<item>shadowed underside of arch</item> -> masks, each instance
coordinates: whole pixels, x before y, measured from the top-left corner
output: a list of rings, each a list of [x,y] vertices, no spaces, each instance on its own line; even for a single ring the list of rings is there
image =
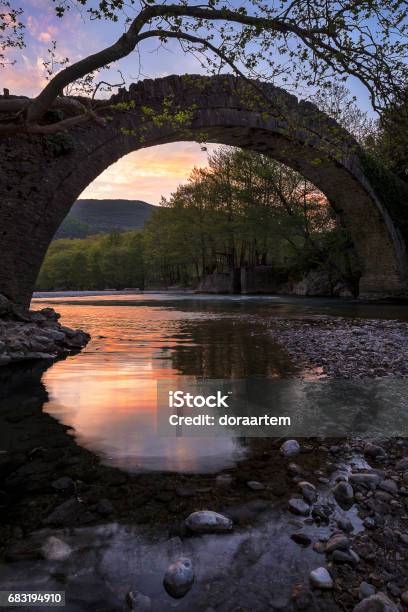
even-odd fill
[[[107,120],[106,128],[91,122],[54,136],[8,138],[0,142],[1,167],[0,172],[0,248],[2,263],[0,270],[0,291],[16,303],[28,305],[37,275],[50,241],[72,205],[85,188],[110,165],[128,153],[146,147],[183,140],[196,140],[232,145],[264,153],[300,172],[326,195],[351,235],[363,266],[363,272],[360,284],[360,297],[373,298],[404,297],[408,295],[408,271],[406,241],[391,209],[376,190],[365,172],[360,149],[351,136],[312,104],[298,100],[282,90],[263,83],[253,85],[242,79],[230,76],[206,77],[188,75],[143,81],[112,97],[109,103],[100,101],[100,112]]]

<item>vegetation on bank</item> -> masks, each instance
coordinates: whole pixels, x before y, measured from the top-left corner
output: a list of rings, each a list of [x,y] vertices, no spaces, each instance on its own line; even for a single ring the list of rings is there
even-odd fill
[[[54,241],[50,246],[37,283],[38,289],[94,289],[177,285],[195,288],[205,276],[214,272],[229,272],[236,268],[263,265],[272,266],[279,281],[300,280],[309,270],[320,268],[326,271],[333,285],[340,282],[355,291],[360,273],[358,262],[347,233],[340,225],[324,195],[298,173],[263,155],[230,148],[222,148],[209,157],[208,167],[193,170],[187,183],[180,186],[168,200],[164,199],[148,220],[143,230],[93,236],[83,239],[64,239]]]

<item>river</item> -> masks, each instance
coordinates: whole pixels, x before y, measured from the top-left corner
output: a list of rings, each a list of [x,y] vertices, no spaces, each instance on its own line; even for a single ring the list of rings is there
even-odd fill
[[[0,565],[0,583],[3,589],[66,590],[68,612],[83,610],[113,612],[126,609],[123,603],[128,590],[141,591],[151,599],[148,607],[136,609],[229,612],[233,610],[292,610],[294,593],[302,601],[302,589],[296,585],[307,585],[310,570],[324,564],[324,558],[311,547],[298,546],[289,536],[301,527],[311,541],[328,539],[332,527],[327,524],[288,515],[285,509],[289,495],[285,464],[277,451],[230,436],[207,438],[168,438],[157,434],[157,380],[229,379],[294,379],[300,374],[283,346],[273,341],[264,324],[272,317],[291,319],[338,316],[408,320],[406,308],[396,305],[379,305],[324,299],[304,299],[277,297],[206,296],[184,293],[105,293],[97,295],[88,293],[35,296],[32,307],[38,309],[50,306],[60,312],[62,324],[89,332],[93,338],[82,352],[57,362],[43,372],[40,383],[18,389],[18,404],[23,396],[29,402],[34,390],[44,415],[34,417],[46,435],[54,436],[56,419],[80,447],[99,457],[103,465],[120,469],[131,478],[142,478],[147,490],[144,507],[140,490],[133,510],[132,485],[107,478],[104,495],[111,498],[119,515],[128,494],[130,501],[118,522],[107,518],[98,526],[47,527],[34,532],[25,550],[54,535],[66,542],[72,551],[66,560],[40,560],[26,553],[15,563]],[[318,483],[320,502],[332,504],[329,488],[352,469],[369,467],[361,456],[347,452],[334,463],[327,460],[327,448],[307,445],[299,458],[303,471]],[[180,526],[187,513],[195,509],[211,509],[212,502],[233,517],[237,525],[231,534],[188,538]],[[167,566],[183,553],[193,560],[196,570],[195,586],[181,601],[170,598],[163,589],[162,580]],[[34,458],[23,465],[21,478],[34,473],[34,481],[23,498],[24,511],[38,512],[34,464],[45,473],[38,475],[38,490],[46,503],[49,485],[47,468],[53,471],[59,450],[54,451],[52,462],[48,467],[33,436]],[[311,610],[340,610],[329,594],[307,593]],[[92,481],[84,469],[77,481],[77,502],[82,502],[92,488],[98,493],[105,487]],[[363,529],[355,507],[335,510],[330,525],[342,519],[351,521],[355,535]],[[22,441],[27,440],[34,431],[13,416],[9,423]],[[235,483],[231,490],[213,488],[217,472],[230,473]],[[69,456],[62,467],[64,474],[75,471],[76,459]],[[265,490],[251,490],[246,483],[253,480],[269,482]],[[58,443],[65,449],[65,438]]]

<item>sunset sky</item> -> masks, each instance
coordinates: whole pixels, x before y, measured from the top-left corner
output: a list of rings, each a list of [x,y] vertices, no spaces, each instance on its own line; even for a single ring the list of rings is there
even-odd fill
[[[53,40],[57,40],[57,52],[60,57],[68,57],[73,62],[104,47],[115,40],[121,33],[121,24],[101,21],[90,21],[76,9],[70,10],[62,20],[55,17],[55,4],[49,0],[21,0],[13,4],[24,8],[26,47],[22,52],[10,53],[10,60],[17,59],[17,63],[2,70],[2,87],[8,87],[11,93],[32,96],[39,92],[46,82],[43,62],[48,56],[47,51]],[[157,205],[162,195],[167,197],[180,183],[185,181],[193,167],[205,165],[208,153],[202,151],[198,143],[184,142],[153,147],[130,154],[109,168],[83,192],[83,198],[118,198],[141,199]],[[159,48],[157,41],[148,41],[143,44],[140,55],[134,53],[121,62],[121,69],[127,83],[146,77],[155,78],[175,74],[203,72],[195,57],[182,53],[176,41],[171,41],[167,49]],[[353,84],[353,92],[366,104],[367,96],[360,86]],[[106,75],[107,80],[115,82],[118,76],[113,67]]]

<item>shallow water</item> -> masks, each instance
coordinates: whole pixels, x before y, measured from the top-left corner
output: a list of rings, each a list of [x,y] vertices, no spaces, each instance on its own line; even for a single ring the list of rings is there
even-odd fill
[[[92,340],[82,353],[54,365],[45,373],[44,380],[50,399],[43,409],[73,428],[80,443],[103,456],[105,461],[131,471],[146,469],[194,472],[216,471],[231,465],[244,452],[236,441],[229,437],[200,440],[193,438],[171,438],[158,436],[156,424],[156,388],[158,380],[213,378],[284,377],[292,372],[290,361],[282,349],[272,342],[265,333],[262,317],[263,305],[252,303],[250,307],[234,299],[212,300],[153,294],[147,296],[120,296],[120,303],[117,296],[83,297],[67,302],[55,300],[51,303],[61,315],[62,323],[74,327],[81,327],[91,334]],[[35,300],[35,308],[51,304],[42,300]]]
[[[132,472],[149,470],[210,473],[233,467],[245,454],[259,456],[256,438],[244,446],[235,438],[166,438],[156,435],[156,380],[165,379],[221,378],[235,380],[244,378],[283,379],[297,374],[284,349],[271,341],[264,323],[272,316],[297,317],[346,314],[354,316],[407,318],[404,308],[308,299],[213,297],[184,294],[107,295],[97,296],[64,296],[35,298],[33,308],[52,306],[62,315],[62,324],[85,329],[93,338],[84,351],[49,368],[21,385],[17,370],[14,380],[7,380],[17,410],[23,400],[36,397],[44,411],[69,427],[79,443],[102,457],[104,462]],[[338,518],[348,516],[356,533],[363,528],[355,506],[346,512],[336,505],[330,491],[337,477],[350,471],[350,466],[367,467],[360,456],[350,457],[346,464],[337,459],[334,473],[312,453],[299,456],[298,461],[311,461],[313,476],[324,476],[319,484],[319,500],[334,506],[330,525],[319,525],[287,513],[287,497],[297,491],[295,483],[280,496],[266,500],[254,490],[248,502],[239,497],[236,481],[226,495],[224,513],[241,517],[229,534],[187,537],[180,528],[186,514],[181,511],[174,515],[174,525],[161,525],[153,510],[151,524],[145,527],[131,519],[122,525],[111,522],[98,526],[40,530],[24,537],[43,543],[49,535],[57,536],[73,549],[65,561],[33,559],[0,565],[0,589],[67,591],[67,611],[123,612],[126,592],[138,589],[151,598],[151,612],[165,612],[176,608],[185,612],[295,610],[290,598],[299,585],[307,586],[309,572],[327,561],[311,547],[301,548],[289,538],[299,528],[314,541],[328,536]],[[165,569],[180,555],[188,555],[195,567],[195,585],[182,600],[173,600],[162,587]],[[4,401],[13,414],[7,425],[21,445],[40,447],[47,436],[56,436],[48,415],[34,415],[34,429],[16,414],[9,398]],[[313,593],[312,612],[340,612],[329,593]],[[215,498],[216,474],[205,477]],[[63,444],[68,436],[64,430],[59,435]],[[231,473],[240,477],[241,464]],[[28,488],[28,504],[33,502]],[[4,430],[0,436],[12,437]],[[29,472],[28,482],[36,475]]]
[[[80,354],[54,364],[44,375],[43,380],[49,394],[44,410],[65,424],[71,426],[80,444],[103,457],[103,461],[129,471],[150,470],[187,472],[215,472],[233,465],[245,452],[238,439],[228,436],[201,439],[196,437],[171,438],[157,435],[157,381],[164,380],[286,378],[294,374],[294,368],[284,349],[272,341],[265,328],[265,322],[272,317],[308,317],[344,314],[351,316],[408,318],[407,309],[402,306],[362,304],[337,300],[242,296],[210,296],[181,293],[112,294],[90,295],[84,294],[59,294],[50,299],[43,294],[33,300],[33,308],[52,306],[60,313],[62,323],[72,327],[80,327],[91,334],[92,340]]]

